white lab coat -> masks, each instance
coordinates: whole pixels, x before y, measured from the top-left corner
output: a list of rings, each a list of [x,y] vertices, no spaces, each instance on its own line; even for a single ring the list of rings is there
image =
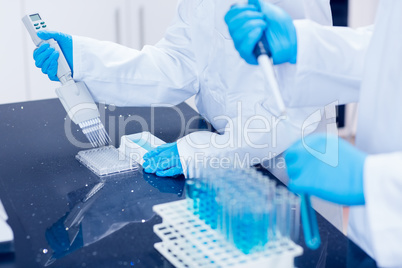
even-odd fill
[[[287,109],[290,120],[280,120],[275,131],[276,118],[271,115],[271,108],[276,106],[270,96],[260,68],[246,63],[235,49],[224,20],[225,14],[236,1],[232,0],[179,0],[177,15],[163,38],[156,46],[146,46],[140,51],[114,44],[77,36],[73,37],[74,78],[79,81],[84,81],[97,101],[122,106],[174,105],[180,103],[195,94],[198,111],[219,131],[219,135],[211,132],[196,132],[188,135],[178,141],[178,148],[185,175],[193,175],[197,165],[204,163],[205,158],[224,155],[233,158],[241,165],[255,164],[278,155],[304,134],[310,133],[317,127],[316,131],[325,130],[327,121],[325,117],[320,126],[313,124],[305,130],[305,119],[316,112],[318,108]],[[324,25],[331,25],[332,21],[329,0],[269,0],[288,11],[294,19],[308,18]],[[339,229],[342,229],[341,207],[314,201],[315,208]],[[248,124],[248,128],[263,129],[267,130],[244,135],[244,127]],[[286,172],[278,171],[279,179],[286,180]],[[264,119],[249,122],[252,116],[259,116]],[[276,167],[269,167],[280,169],[281,162],[277,161]],[[255,146],[269,144],[262,149]],[[334,105],[326,110],[334,111]]]
[[[280,80],[287,104],[292,106],[311,105],[321,105],[337,100],[344,103],[348,102],[359,101],[359,119],[355,146],[369,154],[364,166],[364,187],[366,206],[351,207],[348,236],[376,260],[379,267],[402,267],[402,141],[402,124],[398,121],[402,115],[402,37],[400,33],[402,26],[402,0],[381,0],[374,27],[356,30],[344,28],[323,27],[310,21],[295,21],[298,37],[298,57],[296,66],[280,66],[276,70],[286,76],[287,80]],[[292,72],[293,76],[288,75]]]
[[[267,121],[272,130],[275,120],[270,110],[273,100],[267,97],[267,89],[259,67],[249,65],[241,59],[234,47],[224,20],[225,14],[236,1],[232,0],[180,0],[177,15],[173,23],[168,29],[164,38],[156,46],[146,46],[139,51],[108,42],[102,42],[88,38],[73,36],[74,79],[85,82],[96,101],[125,106],[176,105],[195,94],[197,107],[200,113],[204,117],[219,131],[220,135],[206,131],[193,133],[179,140],[177,144],[185,174],[192,174],[188,167],[194,168],[198,159],[226,153],[238,153],[241,159],[248,158],[264,159],[276,156],[301,136],[301,130],[304,120],[319,108],[289,109],[290,120],[282,120],[278,125],[275,135],[266,127]],[[309,18],[325,25],[331,25],[331,16],[329,0],[270,0],[291,13],[294,18]],[[244,138],[243,129],[248,119],[258,114],[267,120],[254,120],[250,127],[267,129],[259,133],[253,133]],[[249,142],[258,145],[269,143],[265,149],[253,149]],[[278,136],[277,144],[270,142]],[[311,132],[318,125],[314,125],[307,132]],[[228,119],[234,122],[228,124]]]

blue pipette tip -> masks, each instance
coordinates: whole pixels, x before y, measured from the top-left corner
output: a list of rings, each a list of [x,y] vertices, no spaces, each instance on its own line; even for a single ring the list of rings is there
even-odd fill
[[[321,244],[321,241],[319,232],[318,225],[315,212],[311,205],[310,197],[307,195],[302,194],[304,195],[301,195],[301,210],[304,235],[306,244],[310,249],[315,250],[319,248]]]

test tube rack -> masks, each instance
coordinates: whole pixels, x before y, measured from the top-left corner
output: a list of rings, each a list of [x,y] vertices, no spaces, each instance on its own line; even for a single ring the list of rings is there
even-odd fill
[[[159,252],[176,267],[180,268],[199,267],[208,267],[215,268],[228,267],[235,268],[258,267],[294,268],[294,258],[303,254],[303,248],[302,248],[289,239],[284,241],[284,240],[273,241],[267,244],[265,250],[249,254],[245,254],[238,249],[232,244],[227,241],[222,234],[213,229],[191,211],[188,208],[192,200],[182,200],[154,206],[153,210],[163,219],[162,223],[154,226],[154,232],[161,238],[162,242],[157,243],[153,246]]]

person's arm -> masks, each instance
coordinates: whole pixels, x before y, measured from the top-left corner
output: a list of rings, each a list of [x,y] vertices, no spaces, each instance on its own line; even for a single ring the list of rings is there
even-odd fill
[[[402,263],[402,248],[400,244],[402,240],[402,213],[401,209],[402,199],[402,170],[401,166],[402,160],[402,152],[396,152],[387,154],[371,155],[367,158],[364,169],[364,187],[369,230],[372,240],[372,244],[374,257],[379,267],[400,267]]]
[[[198,76],[191,41],[190,23],[192,6],[193,1],[183,0],[178,7],[178,12],[173,24],[169,27],[164,38],[154,46],[146,46],[140,51],[109,42],[103,42],[87,38],[75,36],[73,38],[74,79],[85,82],[96,101],[110,103],[119,106],[146,106],[159,103],[175,105],[194,95],[198,90]]]
[[[336,136],[320,135],[311,135],[297,142],[286,151],[285,158],[289,180],[289,187],[291,191],[300,194],[314,195],[319,198],[335,203],[353,207],[355,213],[351,213],[348,236],[372,257],[376,260],[379,267],[400,267],[402,260],[400,242],[402,238],[402,213],[401,209],[402,199],[402,179],[401,175],[402,152],[370,155]]]
[[[264,162],[279,155],[301,136],[310,134],[315,130],[319,122],[312,120],[308,120],[309,116],[316,112],[321,113],[320,108],[308,108],[288,109],[288,119],[279,118],[272,114],[264,106],[261,102],[255,106],[255,115],[248,118],[244,117],[230,118],[227,125],[222,134],[203,131],[194,132],[178,140],[177,145],[184,174],[191,177],[200,167],[206,163],[208,159],[214,158],[214,163],[218,165],[221,163],[223,168],[229,164],[226,160],[230,159],[230,165],[237,165],[237,167],[247,167]],[[227,120],[226,118],[222,117],[222,120]]]
[[[283,64],[276,67],[280,87],[287,106],[292,107],[325,105],[332,102],[337,101],[341,104],[358,101],[360,87],[365,66],[366,53],[369,46],[372,34],[372,27],[361,28],[356,30],[345,27],[333,27],[323,26],[308,20],[296,20],[294,23],[297,34],[297,62],[295,65],[289,64]]]
[[[276,66],[277,78],[286,106],[290,107],[323,106],[336,101],[340,103],[354,102],[358,99],[359,91],[365,65],[366,56],[372,34],[372,28],[367,28],[356,30],[344,27],[338,27],[324,26],[310,20],[293,20],[289,14],[279,7],[260,0],[256,0],[259,4],[260,8],[250,5],[234,5],[226,15],[225,19],[236,48],[239,52],[241,57],[251,64],[257,64],[257,60],[253,50],[262,37],[267,39],[267,49],[272,56],[273,62]]]

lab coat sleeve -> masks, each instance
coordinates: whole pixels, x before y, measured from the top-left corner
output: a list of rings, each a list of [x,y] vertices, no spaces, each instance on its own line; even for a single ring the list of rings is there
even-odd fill
[[[110,42],[103,42],[89,38],[73,36],[73,45],[74,79],[85,82],[96,101],[122,106],[148,106],[152,104],[160,104],[177,105],[198,92],[198,77],[195,65],[195,60],[192,48],[190,33],[190,26],[187,20],[189,9],[186,5],[191,1],[183,0],[178,7],[178,12],[173,23],[168,29],[163,39],[154,46],[146,46],[140,51]]]
[[[246,168],[261,163],[263,163],[277,156],[287,149],[291,144],[305,135],[312,133],[317,127],[320,121],[318,120],[309,120],[308,117],[315,112],[321,113],[320,108],[301,108],[288,110],[288,117],[278,117],[270,114],[260,102],[255,108],[255,115],[249,118],[240,117],[230,118],[222,134],[203,131],[194,132],[178,140],[177,144],[184,175],[187,177],[192,177],[201,168],[210,163],[215,168],[229,168],[227,167]]]
[[[367,51],[369,46],[372,34],[372,26],[358,29],[353,29],[345,27],[337,27],[323,26],[309,20],[296,20],[294,23],[296,28],[298,44],[297,59],[297,64],[283,64],[276,67],[279,82],[282,92],[284,100],[288,107],[313,106],[319,106],[338,101],[341,104],[356,102],[358,98],[364,70]]]
[[[402,249],[401,245],[402,237],[402,213],[401,209],[402,199],[402,152],[388,154],[372,155],[367,157],[364,170],[364,189],[368,222],[372,244],[374,251],[374,257],[379,267],[401,267],[402,261]]]

